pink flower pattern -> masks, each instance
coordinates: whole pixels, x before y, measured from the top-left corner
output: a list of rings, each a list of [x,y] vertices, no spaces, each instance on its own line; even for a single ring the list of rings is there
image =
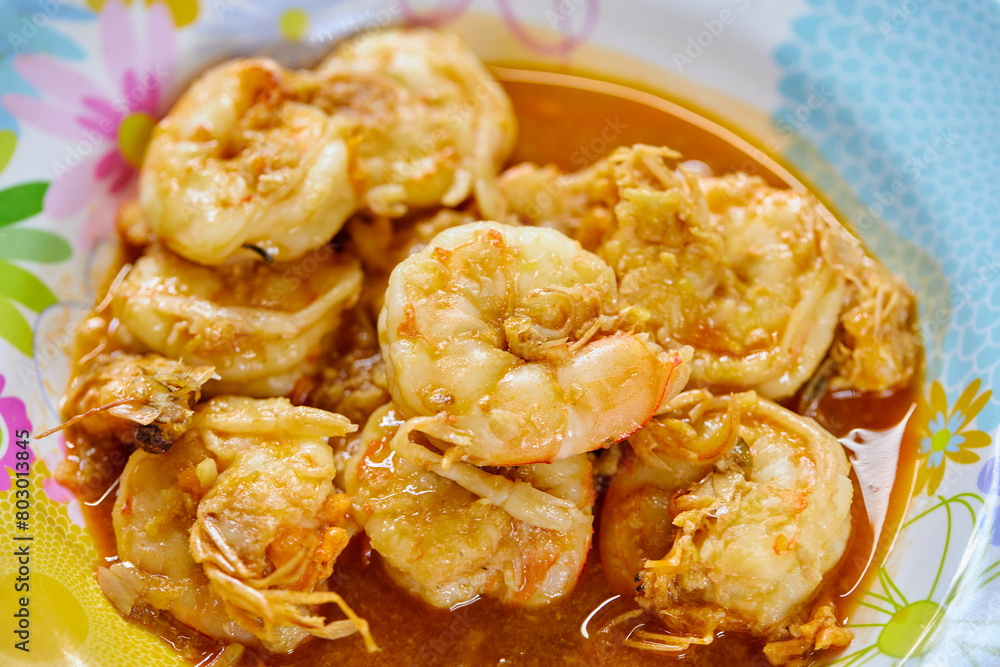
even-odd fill
[[[18,434],[30,433],[31,427],[23,401],[13,396],[2,396],[5,383],[4,375],[0,375],[0,418],[3,422],[3,427],[0,433],[0,491],[6,491],[10,489],[18,461],[17,452],[26,450],[17,446]],[[29,466],[34,462],[35,457],[29,442],[27,449],[28,455],[27,462]]]
[[[46,194],[44,205],[45,213],[56,219],[65,219],[89,209],[80,240],[87,246],[110,233],[118,204],[134,195],[137,171],[152,127],[167,109],[164,91],[169,91],[176,65],[176,49],[173,20],[168,9],[161,3],[153,4],[145,14],[145,34],[140,34],[124,5],[117,0],[111,0],[100,14],[99,30],[101,53],[107,75],[114,87],[109,91],[78,70],[46,55],[23,55],[14,60],[18,73],[42,94],[41,98],[15,94],[3,96],[3,104],[25,124],[34,126],[67,142],[66,158],[54,165],[54,179]]]

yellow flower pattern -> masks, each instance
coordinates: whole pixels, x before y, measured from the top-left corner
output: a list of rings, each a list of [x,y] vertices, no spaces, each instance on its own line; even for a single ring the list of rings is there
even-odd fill
[[[944,389],[936,379],[931,385],[929,396],[921,399],[917,417],[919,443],[918,466],[915,493],[920,494],[925,488],[928,496],[933,496],[942,482],[948,460],[957,464],[977,463],[981,458],[973,450],[988,446],[992,440],[985,432],[967,428],[990,399],[992,394],[989,390],[979,393],[981,381],[977,379],[968,385],[950,409]]]
[[[172,16],[176,27],[182,27],[193,23],[197,17],[199,11],[198,0],[157,0],[162,2],[166,5]],[[100,12],[108,0],[86,0],[87,6],[95,12]],[[155,0],[145,0],[146,5],[152,4]],[[131,4],[131,0],[125,0],[125,4]]]
[[[0,556],[0,608],[7,612],[0,619],[0,631],[5,639],[0,645],[0,665],[67,664],[72,656],[74,665],[107,667],[133,665],[139,655],[146,667],[181,667],[187,664],[165,641],[122,618],[99,589],[94,576],[97,554],[91,536],[68,517],[68,505],[52,502],[43,491],[43,481],[50,474],[40,459],[32,468],[27,503],[18,503],[15,487],[0,493],[0,523],[8,537]],[[27,530],[16,530],[18,513],[27,511]],[[28,652],[17,648],[16,643],[22,641],[17,630],[26,632]],[[28,610],[24,624],[13,613],[22,607]],[[27,606],[19,604],[21,596],[30,602]],[[19,547],[25,555],[16,555]],[[31,539],[13,540],[15,536]]]

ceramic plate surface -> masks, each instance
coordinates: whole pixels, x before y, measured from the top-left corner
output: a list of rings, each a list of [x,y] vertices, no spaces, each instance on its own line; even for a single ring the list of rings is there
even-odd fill
[[[120,619],[94,582],[95,545],[83,526],[81,507],[50,475],[63,454],[58,436],[35,442],[30,436],[58,424],[57,402],[67,377],[66,345],[72,324],[91,303],[117,204],[135,195],[137,167],[152,127],[193,74],[226,56],[266,53],[292,66],[310,62],[345,35],[383,25],[418,20],[453,28],[486,60],[575,68],[685,100],[749,138],[762,152],[779,159],[853,224],[868,246],[917,291],[928,362],[920,405],[912,416],[917,434],[916,488],[893,551],[850,617],[856,640],[835,664],[1000,665],[1000,463],[997,434],[1000,411],[1000,308],[1000,5],[982,0],[939,2],[932,0],[716,0],[696,2],[637,0],[444,0],[438,3],[233,0],[87,0],[3,0],[0,4],[0,511],[0,664],[182,665],[168,644]],[[18,649],[19,571],[22,545],[30,545],[30,654]],[[94,485],[108,485],[107,471],[93,470]]]

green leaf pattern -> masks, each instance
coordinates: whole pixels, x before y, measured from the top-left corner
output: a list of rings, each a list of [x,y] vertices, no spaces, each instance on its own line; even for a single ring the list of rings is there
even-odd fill
[[[2,130],[0,133],[0,172],[2,172],[12,157],[16,146],[16,134],[10,130]]]
[[[17,185],[0,191],[0,228],[20,221],[39,213],[42,209],[43,199],[49,183],[45,182],[30,182]]]
[[[64,238],[50,231],[12,226],[40,213],[49,182],[36,181],[21,184],[0,190],[0,336],[26,356],[32,356],[32,333],[31,326],[16,303],[33,312],[38,313],[59,301],[47,285],[29,270],[16,265],[11,261],[25,261],[43,263],[63,262],[72,256],[72,248]],[[0,172],[4,169],[12,158],[17,142],[16,134],[8,131],[0,131]]]
[[[38,313],[48,306],[55,304],[58,300],[48,287],[38,278],[28,271],[9,262],[0,260],[0,292],[6,297],[23,305],[34,312]]]
[[[70,258],[72,249],[68,242],[60,236],[45,230],[18,228],[11,229],[0,229],[0,259],[11,260],[32,261],[42,263],[52,263],[64,261]]]
[[[32,356],[32,331],[24,317],[8,298],[0,294],[0,335],[26,356]]]

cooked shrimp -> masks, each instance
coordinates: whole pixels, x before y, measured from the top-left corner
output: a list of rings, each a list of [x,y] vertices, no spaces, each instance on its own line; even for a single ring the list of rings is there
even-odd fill
[[[590,463],[585,454],[549,463],[496,470],[488,475],[493,484],[509,493],[510,501],[484,497],[397,454],[390,444],[405,420],[390,404],[374,412],[360,437],[351,442],[351,457],[344,469],[344,487],[352,499],[355,514],[394,581],[435,607],[448,608],[482,595],[494,597],[513,605],[538,606],[571,591],[587,558],[592,533],[591,510],[595,498]],[[550,496],[561,505],[567,519],[563,525],[538,525],[513,507],[523,488]]]
[[[803,621],[824,575],[834,567],[844,553],[851,528],[852,487],[847,459],[840,443],[818,425],[750,392],[719,398],[701,389],[682,393],[652,423],[659,427],[641,432],[630,441],[638,456],[611,482],[602,519],[613,528],[601,536],[601,554],[606,568],[629,567],[613,575],[620,582],[632,574],[638,559],[647,558],[638,576],[638,603],[655,613],[670,634],[655,637],[657,646],[680,650],[693,643],[709,643],[716,631],[743,631],[775,641],[788,640]],[[647,508],[640,534],[661,526],[668,534],[669,552],[643,551],[646,544],[661,551],[665,540],[637,538],[616,521],[629,511],[629,502]]]
[[[79,427],[88,437],[116,440],[155,453],[166,451],[189,427],[194,405],[199,401],[202,385],[214,376],[213,367],[190,367],[181,362],[155,355],[135,355],[122,352],[98,355],[83,371],[74,376],[59,406],[64,416]]]
[[[686,344],[693,346],[692,384],[727,389],[753,389],[772,399],[789,397],[816,371],[841,325],[846,333],[839,338],[853,364],[845,369],[846,383],[860,389],[892,388],[906,383],[915,371],[918,358],[912,319],[912,297],[904,283],[867,256],[850,233],[824,213],[811,195],[769,187],[763,180],[741,174],[708,179],[674,165],[679,156],[668,150],[639,145],[620,149],[601,162],[577,174],[561,174],[555,169],[523,165],[504,175],[500,184],[513,212],[523,221],[554,226],[574,235],[603,258],[616,270],[622,300],[646,312],[645,328],[666,348]]]
[[[267,59],[237,59],[218,66],[196,81],[154,130],[140,174],[140,202],[149,225],[173,251],[202,264],[221,264],[245,246],[254,246],[277,260],[290,261],[328,242],[357,209],[397,218],[412,209],[459,205],[473,193],[482,211],[499,211],[495,176],[512,150],[516,128],[510,101],[475,56],[455,36],[418,29],[388,31],[343,43],[316,71],[290,71]]]
[[[517,465],[565,458],[615,443],[637,430],[661,405],[682,390],[687,376],[686,351],[668,352],[626,328],[627,313],[619,310],[614,275],[604,262],[556,231],[479,222],[441,232],[428,247],[404,261],[392,272],[378,329],[392,399],[409,422],[399,433],[420,432],[434,439],[435,446],[449,449],[443,467],[458,460],[487,465]],[[419,461],[411,450],[411,461],[422,464],[433,454],[427,449]]]
[[[747,250],[742,257],[752,257],[752,253],[761,252],[758,260],[732,260],[734,266],[774,264],[774,251],[781,246],[773,241],[756,251],[751,244],[765,238],[764,226],[771,227],[784,244],[788,229],[813,229],[818,251],[814,255],[844,282],[837,317],[838,330],[830,356],[836,363],[836,372],[831,379],[831,390],[850,388],[862,391],[880,391],[902,387],[910,382],[919,365],[920,347],[915,325],[915,300],[906,282],[867,254],[858,239],[840,224],[828,216],[820,215],[817,203],[809,196],[770,188],[760,179],[738,174],[700,181],[711,212],[723,220],[723,227],[730,234],[741,220],[748,222],[742,244]],[[757,283],[771,287],[779,274],[758,270],[753,276]],[[788,389],[797,388],[800,380],[813,374],[804,370],[792,374]],[[814,253],[802,253],[806,246],[787,245],[805,258]],[[812,368],[816,354],[802,356]],[[810,291],[804,289],[800,298],[805,299]]]
[[[263,646],[276,653],[290,650],[309,634],[333,640],[359,631],[373,649],[366,623],[355,616],[337,594],[322,590],[337,558],[356,529],[347,514],[350,501],[332,485],[336,465],[325,438],[347,434],[354,428],[341,416],[309,408],[294,407],[285,399],[257,400],[224,396],[197,407],[191,429],[165,454],[133,453],[122,477],[113,517],[120,563],[99,571],[98,582],[117,608],[126,616],[144,606],[170,613],[175,619],[213,638]],[[336,602],[349,618],[328,623],[308,610],[311,605]]]
[[[829,382],[830,390],[852,389],[875,392],[902,387],[910,383],[920,366],[921,346],[916,327],[916,302],[913,293],[904,280],[867,254],[859,241],[846,230],[838,226],[834,230],[827,255],[831,263],[847,277],[847,286],[840,319],[841,328],[829,355],[836,369]]]
[[[221,380],[209,382],[205,389],[212,394],[231,392],[261,397],[286,395],[306,369],[310,355],[318,352],[322,336],[336,328],[340,314],[357,302],[363,277],[356,261],[343,259],[326,246],[292,262],[270,264],[260,261],[241,262],[210,268],[194,264],[161,247],[152,246],[112,293],[112,309],[123,325],[150,350],[191,363],[214,366]]]
[[[87,503],[99,499],[120,473],[130,453],[137,447],[153,452],[163,452],[188,429],[202,385],[214,375],[212,367],[190,367],[182,363],[154,355],[136,355],[118,351],[110,354],[99,354],[78,368],[61,402],[61,413],[67,422],[58,428],[67,428],[67,456],[56,471],[56,479]]]
[[[473,194],[481,211],[488,216],[500,215],[500,202],[495,183],[496,175],[512,151],[516,133],[516,122],[509,98],[483,65],[456,35],[420,28],[365,34],[341,44],[319,67],[319,73],[333,77],[345,91],[338,91],[338,113],[359,123],[362,140],[356,147],[356,176],[360,181],[360,197],[368,211],[397,217],[411,208],[454,207]]]
[[[754,389],[773,398],[788,396],[814,372],[832,342],[844,288],[843,279],[819,257],[821,221],[799,194],[768,189],[758,202],[722,202],[722,194],[705,195],[699,176],[665,164],[679,156],[671,151],[641,145],[622,149],[580,174],[561,176],[552,169],[535,174],[525,167],[506,180],[505,190],[518,192],[520,182],[533,189],[546,186],[561,194],[537,214],[561,218],[560,226],[588,237],[617,273],[622,300],[646,312],[645,327],[661,345],[673,347],[686,343],[694,348],[691,381],[700,386]]]
[[[354,423],[364,424],[373,411],[390,400],[386,379],[385,366],[379,346],[376,326],[391,271],[401,260],[425,247],[439,231],[471,221],[470,214],[443,208],[431,217],[417,216],[414,220],[394,221],[382,216],[356,216],[346,224],[347,241],[344,249],[346,253],[359,259],[364,271],[364,283],[359,304],[345,314],[341,325],[323,340],[323,352],[318,364],[319,369],[316,375],[304,379],[293,392],[293,401],[344,415]]]
[[[258,58],[228,61],[208,71],[189,88],[153,132],[140,173],[139,188],[140,203],[147,222],[168,247],[187,258],[203,264],[219,264],[247,244],[261,248],[276,260],[292,260],[329,241],[357,205],[352,187],[345,123],[309,102],[321,85],[311,73],[288,71],[270,60]]]
[[[635,595],[637,577],[647,559],[660,557],[669,551],[674,540],[676,529],[672,523],[671,502],[677,490],[702,479],[711,471],[712,462],[678,460],[667,466],[649,466],[636,456],[632,449],[627,449],[623,459],[608,485],[603,504],[598,546],[605,577],[612,590],[623,595]]]

